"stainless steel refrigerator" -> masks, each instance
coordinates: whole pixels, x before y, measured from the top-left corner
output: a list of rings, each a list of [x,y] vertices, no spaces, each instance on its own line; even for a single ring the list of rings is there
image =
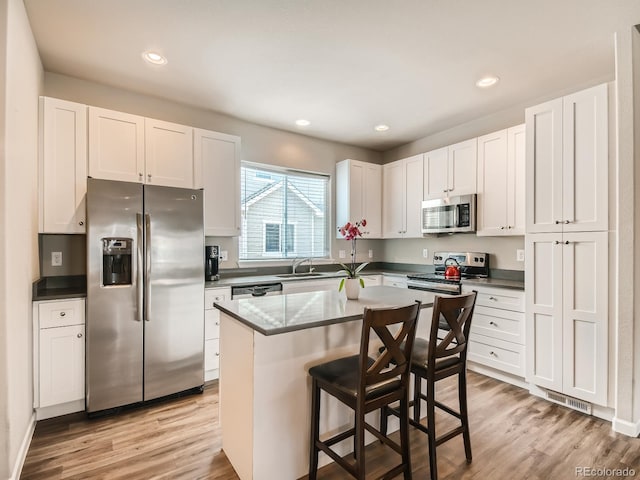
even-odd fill
[[[153,399],[203,386],[204,381],[204,276],[203,263],[204,241],[203,216],[203,192],[199,190],[155,186],[88,178],[87,195],[87,273],[86,406],[89,413]]]

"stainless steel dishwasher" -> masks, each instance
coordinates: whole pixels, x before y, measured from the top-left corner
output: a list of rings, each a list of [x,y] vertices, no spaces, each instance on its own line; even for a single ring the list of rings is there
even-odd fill
[[[231,294],[232,300],[251,297],[260,297],[268,295],[282,295],[282,283],[271,283],[268,284],[240,286],[232,287]]]

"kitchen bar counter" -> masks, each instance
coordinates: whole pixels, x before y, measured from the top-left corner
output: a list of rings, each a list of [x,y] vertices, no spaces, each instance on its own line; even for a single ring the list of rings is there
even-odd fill
[[[362,288],[360,300],[347,300],[343,292],[331,291],[296,293],[277,296],[239,299],[215,304],[221,310],[220,341],[220,420],[222,432],[222,447],[241,480],[297,479],[307,474],[308,465],[310,410],[310,383],[307,371],[313,365],[359,352],[362,324],[360,320],[365,306],[382,307],[410,304],[419,298],[423,303],[418,328],[418,336],[428,336],[434,293],[384,286]],[[321,419],[322,431],[343,431],[351,425],[352,415],[335,400],[324,398]],[[325,455],[320,454],[320,466],[332,461]],[[393,417],[390,421],[390,432],[397,428],[397,422]],[[342,454],[346,454],[352,446],[346,442]],[[376,425],[377,415],[367,419]],[[367,443],[376,439],[372,436],[367,436]]]
[[[423,307],[432,306],[434,294],[429,292],[380,286],[361,288],[359,300],[347,300],[345,294],[336,290],[311,292],[238,299],[214,304],[218,309],[263,335],[274,335],[304,329],[361,319],[364,307],[384,307],[410,304],[417,300],[423,302]]]

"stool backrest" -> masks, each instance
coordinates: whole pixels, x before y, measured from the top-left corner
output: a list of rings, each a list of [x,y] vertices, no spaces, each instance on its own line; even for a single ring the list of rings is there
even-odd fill
[[[427,368],[434,372],[436,361],[459,354],[462,361],[466,361],[466,354],[470,328],[477,295],[475,291],[470,293],[451,297],[436,296],[434,300],[433,312],[429,342],[429,350]],[[438,331],[442,319],[446,320],[449,330],[443,338],[438,338]]]
[[[360,355],[360,369],[362,373],[360,387],[362,392],[368,386],[384,382],[399,377],[404,385],[408,385],[411,361],[411,355],[415,338],[417,322],[420,310],[421,303],[417,301],[414,305],[382,309],[372,309],[365,306],[363,321]],[[384,349],[372,365],[368,366],[368,360],[370,353],[370,340],[373,331],[383,343]],[[393,326],[399,327],[395,334],[389,329]]]

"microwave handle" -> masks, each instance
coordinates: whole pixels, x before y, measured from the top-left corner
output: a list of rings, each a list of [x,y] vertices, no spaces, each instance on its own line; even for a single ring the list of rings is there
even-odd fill
[[[454,221],[453,223],[455,227],[459,227],[460,225],[460,211],[461,205],[459,204],[457,204],[455,210],[454,217]]]

